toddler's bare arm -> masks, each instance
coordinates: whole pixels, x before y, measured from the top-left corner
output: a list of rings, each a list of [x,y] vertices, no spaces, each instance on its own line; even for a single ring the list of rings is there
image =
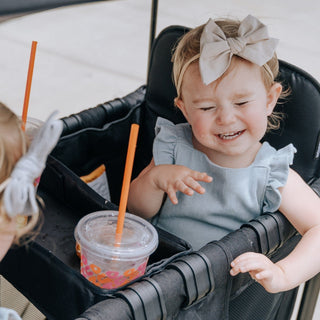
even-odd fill
[[[197,181],[211,182],[212,178],[205,173],[198,172],[181,165],[161,165],[155,166],[153,159],[150,164],[144,169],[136,179],[132,181],[130,188],[128,203],[128,211],[143,217],[146,218],[151,218],[158,212],[163,202],[166,193],[174,205],[178,203],[176,192],[179,191],[187,195],[191,195],[195,192],[204,193],[205,189]]]
[[[305,183],[299,175],[292,170],[290,170],[287,183],[285,187],[281,188],[282,200],[279,210],[285,215],[303,237],[295,248],[288,256],[274,264],[268,258],[256,253],[245,253],[236,258],[231,265],[231,274],[235,275],[241,272],[249,272],[251,276],[264,286],[267,291],[274,293],[289,290],[308,280],[320,271],[320,258],[319,254],[320,248],[320,199],[316,193]]]

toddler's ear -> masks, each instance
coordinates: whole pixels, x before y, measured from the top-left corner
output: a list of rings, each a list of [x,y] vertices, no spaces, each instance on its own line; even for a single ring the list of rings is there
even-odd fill
[[[273,111],[273,110],[276,105],[282,91],[282,85],[279,83],[275,83],[270,89],[268,93],[267,100],[267,107],[268,115],[270,115]]]
[[[187,116],[184,103],[182,99],[178,98],[175,98],[174,101],[175,106],[177,106],[183,114],[186,119],[187,119]]]

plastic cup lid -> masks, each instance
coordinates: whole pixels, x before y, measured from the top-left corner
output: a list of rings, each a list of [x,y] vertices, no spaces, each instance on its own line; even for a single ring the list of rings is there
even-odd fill
[[[84,216],[78,223],[75,230],[75,239],[79,242],[80,246],[103,258],[115,258],[122,260],[128,260],[137,259],[149,256],[153,252],[155,251],[158,244],[158,235],[156,229],[147,221],[137,216],[127,213],[126,212],[122,237],[120,245],[115,245],[115,234],[118,212],[116,211],[98,211]]]

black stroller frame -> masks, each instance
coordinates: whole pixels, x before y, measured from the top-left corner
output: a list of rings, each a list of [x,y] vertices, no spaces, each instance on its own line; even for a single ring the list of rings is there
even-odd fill
[[[79,274],[79,261],[75,253],[74,227],[80,218],[88,213],[99,210],[116,210],[119,202],[122,178],[130,127],[131,123],[139,123],[140,129],[133,173],[134,178],[150,162],[155,122],[158,115],[176,123],[185,121],[184,116],[173,107],[173,99],[176,93],[171,78],[171,52],[177,41],[188,29],[180,26],[171,26],[162,31],[154,41],[151,36],[152,49],[150,54],[147,84],[124,97],[113,100],[62,119],[64,123],[63,135],[49,158],[38,191],[45,203],[44,212],[44,223],[38,237],[26,247],[12,248],[0,265],[0,273],[25,295],[51,320],[75,319],[79,320],[124,319],[239,319],[248,320],[263,319],[286,320],[290,318],[296,300],[297,288],[284,293],[269,294],[245,273],[234,278],[229,275],[230,263],[237,255],[247,251],[261,252],[276,261],[287,255],[300,240],[300,236],[281,213],[269,213],[247,223],[221,240],[209,243],[198,251],[193,251],[188,243],[158,228],[160,242],[157,251],[151,256],[145,275],[123,287],[113,290],[99,289]],[[278,131],[266,135],[265,139],[278,149],[292,141],[298,151],[292,167],[309,183],[316,193],[320,196],[319,161],[320,101],[320,84],[303,70],[280,60],[280,79],[284,85],[291,88],[292,93],[288,101],[276,107],[288,115]],[[90,172],[103,162],[106,167],[112,201],[106,201],[78,177]],[[320,286],[320,276],[318,275],[306,283],[297,319],[311,320]],[[157,1],[154,1],[153,13],[156,13]]]

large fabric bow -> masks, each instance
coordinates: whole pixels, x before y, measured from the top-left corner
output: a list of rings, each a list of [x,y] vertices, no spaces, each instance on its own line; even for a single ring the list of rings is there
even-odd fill
[[[228,68],[231,62],[232,55],[236,55],[256,64],[262,66],[271,59],[279,40],[274,38],[269,38],[267,27],[256,18],[250,15],[248,15],[241,23],[238,30],[238,36],[234,38],[226,38],[225,34],[215,22],[211,19],[207,23],[201,36],[200,43],[200,50],[199,67],[203,82],[207,85],[220,77]]]
[[[16,164],[12,172],[4,191],[3,201],[6,212],[11,217],[18,215],[30,215],[35,214],[38,210],[35,193],[34,180],[40,176],[45,167],[47,158],[49,154],[56,144],[61,134],[63,127],[62,120],[53,120],[57,112],[54,112],[38,131],[33,139],[27,152]]]

